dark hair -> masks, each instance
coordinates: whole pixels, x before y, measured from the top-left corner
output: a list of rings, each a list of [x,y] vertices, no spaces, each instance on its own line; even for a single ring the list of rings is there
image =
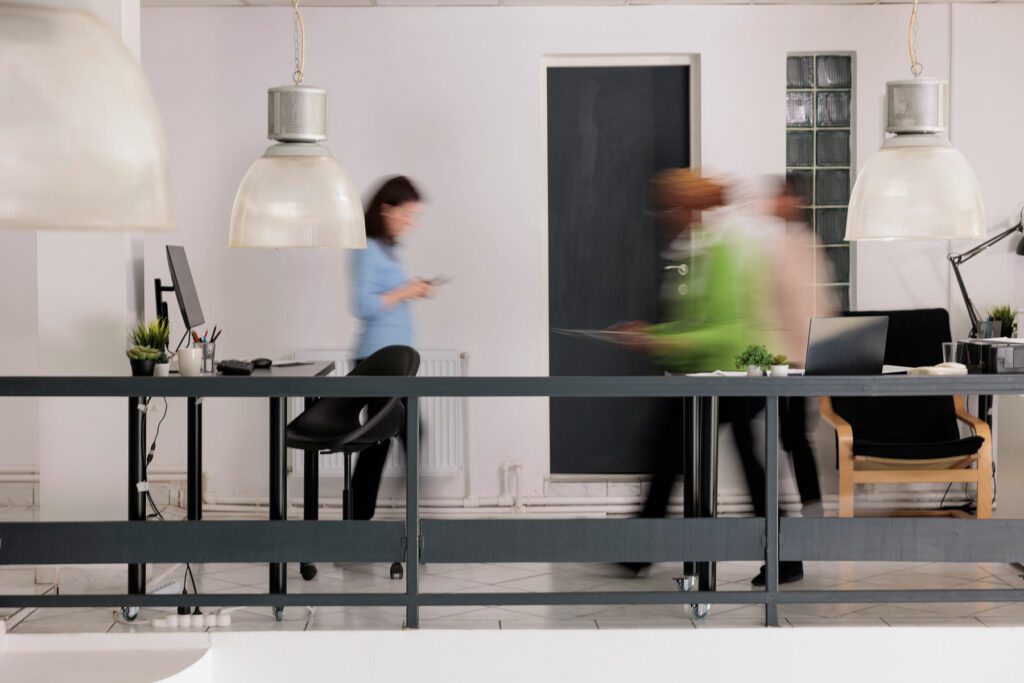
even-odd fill
[[[384,205],[396,207],[409,202],[421,201],[421,196],[414,184],[406,176],[393,176],[384,181],[367,204],[365,216],[366,237],[379,240],[387,244],[394,244],[394,238],[388,234],[382,212]]]

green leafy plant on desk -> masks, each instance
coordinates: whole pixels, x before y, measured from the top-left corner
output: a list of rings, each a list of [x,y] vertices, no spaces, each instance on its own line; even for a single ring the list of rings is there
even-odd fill
[[[128,341],[132,345],[126,353],[131,364],[133,375],[152,375],[155,364],[159,363],[163,364],[168,362],[167,347],[169,340],[169,326],[166,320],[158,318],[148,322],[141,321],[128,331]]]
[[[788,358],[784,355],[770,353],[765,345],[750,345],[740,354],[736,356],[735,361],[737,369],[747,369],[749,373],[751,368],[758,368],[762,373],[766,373],[775,368],[779,368],[784,367],[788,369]]]
[[[1016,314],[1009,305],[1002,305],[991,308],[988,314],[988,320],[993,321],[997,321],[1001,323],[1001,334],[1007,337],[1011,337],[1015,336],[1017,327],[1016,318]]]

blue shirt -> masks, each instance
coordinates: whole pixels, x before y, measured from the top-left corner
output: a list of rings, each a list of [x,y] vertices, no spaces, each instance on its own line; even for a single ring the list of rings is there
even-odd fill
[[[361,327],[357,339],[355,358],[364,358],[384,347],[391,345],[414,346],[410,304],[408,300],[403,300],[392,308],[386,307],[381,297],[386,293],[403,285],[409,280],[395,253],[395,248],[384,244],[376,239],[368,239],[366,249],[351,251],[351,268],[354,315],[361,320]]]

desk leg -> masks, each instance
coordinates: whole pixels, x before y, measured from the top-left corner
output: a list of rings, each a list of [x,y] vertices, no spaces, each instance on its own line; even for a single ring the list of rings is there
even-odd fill
[[[684,518],[696,518],[699,514],[699,507],[700,491],[699,487],[700,473],[698,453],[699,453],[699,427],[697,398],[692,397],[686,397],[682,399],[685,440],[683,446],[683,482],[684,490],[683,513]],[[684,562],[684,583],[690,583],[698,573],[698,566],[696,562]]]
[[[417,397],[409,397],[406,402],[405,452],[406,458],[406,565],[405,573],[406,583],[406,628],[418,628],[419,618],[418,592],[419,543],[418,499],[419,404]]]
[[[699,467],[699,482],[698,517],[711,518],[717,517],[718,397],[699,397],[699,457],[697,458]],[[712,591],[716,589],[716,562],[704,562],[699,564],[699,591]]]
[[[779,397],[769,395],[766,399],[765,427],[766,505],[766,551],[765,555],[766,575],[766,590],[768,594],[768,601],[765,608],[765,618],[766,626],[779,626],[778,609],[774,599],[779,590],[779,519],[778,454]]]
[[[202,519],[202,398],[189,396],[187,402],[187,519],[191,521],[198,521]]]
[[[129,521],[146,521],[146,502],[145,493],[138,488],[144,477],[146,450],[145,446],[146,436],[145,416],[139,409],[144,403],[140,397],[128,397],[129,441],[128,514]],[[146,586],[146,564],[129,564],[128,569],[128,594],[144,594]]]
[[[312,521],[318,519],[319,499],[319,453],[315,450],[306,450],[304,454],[303,497],[303,520]],[[303,579],[308,581],[314,579],[317,573],[316,565],[311,562],[300,562],[300,573]],[[304,401],[304,406],[307,411],[315,402],[316,398],[306,397]]]
[[[284,397],[270,397],[270,457],[269,480],[269,517],[273,522],[287,519],[285,442],[286,419]],[[286,579],[287,564],[279,562],[269,564],[269,593],[274,594],[287,592]],[[275,608],[275,615],[280,619],[283,615],[283,608]]]

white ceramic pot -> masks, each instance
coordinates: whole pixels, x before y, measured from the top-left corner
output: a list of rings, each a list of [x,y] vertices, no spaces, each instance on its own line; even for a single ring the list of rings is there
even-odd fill
[[[181,376],[186,376],[191,377],[200,375],[202,367],[202,347],[194,348],[189,347],[178,351],[176,355],[179,363],[179,372]]]
[[[760,366],[752,365],[747,366],[747,376],[763,376],[763,370]]]
[[[153,373],[155,377],[165,377],[169,376],[170,365],[168,361],[168,363],[159,363],[159,362],[154,365],[154,373]]]
[[[784,377],[788,376],[789,368],[788,363],[783,365],[771,365],[771,375],[775,377]]]

